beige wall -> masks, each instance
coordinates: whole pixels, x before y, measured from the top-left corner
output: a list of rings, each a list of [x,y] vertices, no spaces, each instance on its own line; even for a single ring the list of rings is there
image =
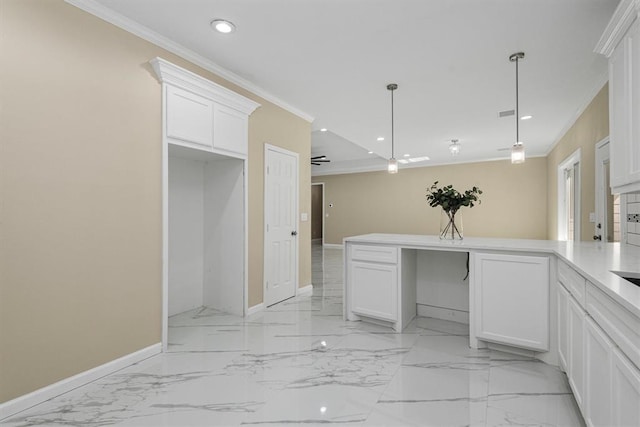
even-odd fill
[[[548,180],[547,178],[548,229],[547,234],[549,239],[553,240],[557,239],[557,211],[558,207],[557,198],[557,169],[562,162],[579,148],[581,148],[580,177],[581,181],[581,240],[591,240],[594,233],[594,224],[589,222],[589,212],[595,212],[595,144],[609,135],[608,83],[599,92],[569,130],[565,134],[547,157]]]
[[[59,0],[1,0],[0,5],[0,357],[0,403],[160,341],[161,320],[161,88],[147,62],[157,55],[208,78],[263,104],[249,119],[249,301],[252,306],[262,301],[263,209],[263,144],[267,142],[300,153],[300,212],[310,212],[310,124],[303,120],[159,48]],[[310,227],[308,221],[300,226],[300,286],[311,282]]]
[[[546,207],[547,171],[545,158],[530,158],[522,165],[511,165],[509,160],[416,168],[402,169],[396,176],[383,172],[373,172],[313,177],[313,182],[325,182],[325,209],[328,216],[325,220],[325,243],[340,244],[344,237],[374,232],[389,233],[438,234],[439,228],[440,210],[429,206],[426,201],[426,189],[436,180],[442,185],[452,184],[458,191],[477,186],[483,190],[482,203],[472,208],[463,208],[464,236],[504,237],[546,239]]]

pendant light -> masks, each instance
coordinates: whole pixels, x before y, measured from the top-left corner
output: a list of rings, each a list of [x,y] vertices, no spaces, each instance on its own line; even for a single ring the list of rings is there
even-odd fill
[[[451,144],[449,146],[449,150],[452,156],[455,156],[459,154],[460,150],[460,144],[457,142],[460,140],[456,139],[452,139],[451,142]]]
[[[394,103],[393,92],[398,88],[398,84],[392,83],[387,85],[387,89],[391,92],[391,157],[388,163],[388,174],[396,174],[398,171],[398,163],[394,156]]]
[[[519,92],[518,69],[518,62],[525,57],[524,52],[518,52],[510,55],[509,59],[511,62],[515,62],[516,68],[516,105],[515,109],[516,129],[516,140],[511,150],[511,164],[520,164],[525,162],[525,151],[523,143],[519,140]]]

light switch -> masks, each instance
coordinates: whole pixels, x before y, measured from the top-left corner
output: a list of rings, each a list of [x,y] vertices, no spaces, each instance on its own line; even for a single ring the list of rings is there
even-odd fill
[[[595,214],[594,212],[590,212],[589,215],[589,222],[591,223],[595,223],[596,221]]]
[[[301,213],[301,221],[308,221],[308,214],[306,213]]]

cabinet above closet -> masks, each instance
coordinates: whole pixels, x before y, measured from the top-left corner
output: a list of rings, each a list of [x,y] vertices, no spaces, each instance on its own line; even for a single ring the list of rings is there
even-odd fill
[[[156,58],[150,61],[163,86],[164,135],[168,143],[238,158],[246,158],[248,151],[248,117],[260,105],[251,100],[160,58]]]

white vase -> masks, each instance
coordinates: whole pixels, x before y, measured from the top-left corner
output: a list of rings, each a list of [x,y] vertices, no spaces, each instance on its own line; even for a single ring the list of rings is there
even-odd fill
[[[451,211],[445,211],[443,208],[441,211],[440,227],[440,231],[439,238],[445,240],[463,240],[463,229],[462,214],[460,210],[455,212]]]

